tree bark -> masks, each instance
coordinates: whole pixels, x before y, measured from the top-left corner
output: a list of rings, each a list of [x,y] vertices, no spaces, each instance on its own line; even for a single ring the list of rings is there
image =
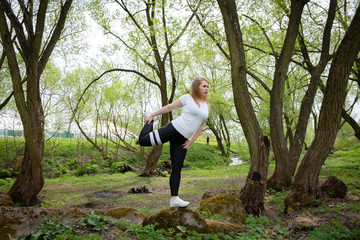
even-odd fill
[[[211,119],[209,119],[206,123],[209,128],[213,133],[215,136],[217,142],[217,146],[221,152],[224,157],[226,154],[226,153],[225,149],[223,145],[221,136],[217,129],[215,127]]]
[[[353,128],[355,137],[359,139],[360,141],[360,127],[358,123],[343,109],[342,112],[342,118]]]
[[[309,1],[305,0],[300,1],[298,0],[291,0],[291,11],[286,35],[281,53],[278,60],[276,59],[274,79],[272,88],[270,92],[270,131],[273,150],[275,157],[275,171],[268,181],[268,188],[272,188],[278,191],[285,191],[291,184],[291,176],[289,170],[289,157],[287,143],[284,133],[283,120],[283,98],[285,81],[287,77],[288,66],[289,66],[293,53],[294,48],[304,6]]]
[[[157,168],[157,166],[158,160],[162,152],[162,145],[159,145],[152,147],[151,153],[149,155],[146,160],[145,168],[139,176],[144,177],[157,176],[161,176],[165,177],[166,175],[164,172]]]
[[[359,5],[353,19],[348,29],[335,54],[331,65],[320,113],[318,128],[314,139],[309,149],[305,155],[301,163],[294,179],[293,187],[286,197],[285,200],[286,211],[293,209],[297,209],[309,205],[311,198],[316,198],[320,196],[319,181],[318,177],[322,166],[328,155],[333,147],[341,120],[341,116],[346,96],[346,90],[349,76],[356,57],[360,50],[360,8]]]
[[[222,131],[223,137],[226,143],[226,152],[224,156],[227,157],[230,155],[231,141],[229,132],[227,127],[226,124],[224,117],[221,113],[219,116],[220,120],[220,127],[222,124]]]
[[[310,84],[301,103],[300,111],[296,127],[295,133],[294,140],[290,146],[290,157],[289,161],[290,177],[293,177],[302,151],[302,147],[305,139],[306,131],[314,100],[319,84],[321,80],[321,75],[325,69],[328,63],[331,58],[329,53],[331,33],[332,28],[337,6],[337,0],[331,0],[329,6],[328,16],[324,30],[323,34],[322,49],[320,58],[318,64],[315,66],[312,65],[305,43],[301,33],[299,35],[299,42],[301,49],[307,68],[311,75]]]
[[[23,2],[20,3],[20,16],[14,13],[10,3],[5,0],[0,0],[0,30],[3,47],[5,51],[10,72],[14,93],[15,102],[23,125],[25,141],[25,151],[20,174],[8,192],[14,202],[19,203],[23,206],[32,206],[37,204],[41,201],[36,197],[42,188],[44,183],[42,162],[44,150],[44,125],[45,119],[42,107],[40,92],[40,77],[52,52],[64,26],[67,14],[72,3],[72,0],[65,1],[61,8],[61,10],[57,24],[48,40],[49,40],[43,47],[43,35],[45,26],[48,1],[41,1],[37,9],[33,9],[34,7],[32,2],[25,6]],[[24,61],[26,72],[26,95],[22,85],[22,80],[20,66],[20,61]],[[16,44],[12,37],[8,27],[7,20],[12,25],[16,33],[16,42],[19,44],[17,49],[14,45]],[[33,15],[36,14],[36,23],[33,23]],[[16,58],[21,54],[22,60]],[[15,52],[16,48],[19,52]]]
[[[235,107],[246,138],[248,143],[251,157],[251,164],[245,185],[241,192],[240,198],[244,205],[246,210],[250,214],[260,215],[264,210],[264,200],[266,189],[266,183],[268,167],[268,160],[270,143],[267,138],[263,134],[257,119],[253,108],[251,102],[250,94],[247,89],[246,70],[245,53],[243,43],[242,36],[235,0],[217,0],[218,4],[220,8],[223,18],[226,35],[230,53],[232,83]]]

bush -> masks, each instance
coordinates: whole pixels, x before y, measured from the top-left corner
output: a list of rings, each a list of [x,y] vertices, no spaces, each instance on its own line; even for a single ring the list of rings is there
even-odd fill
[[[11,177],[13,172],[12,168],[7,168],[3,169],[0,169],[0,179],[3,178],[7,178]]]
[[[110,168],[112,173],[121,173],[126,171],[126,163],[122,162],[112,162],[111,166]]]
[[[71,158],[73,159],[69,159],[66,164],[70,170],[76,170],[79,166],[79,160],[76,158]]]
[[[95,165],[91,165],[88,163],[84,165],[79,167],[75,172],[75,175],[80,176],[82,176],[86,174],[90,175],[94,174],[99,173],[99,169],[97,165],[93,164]]]

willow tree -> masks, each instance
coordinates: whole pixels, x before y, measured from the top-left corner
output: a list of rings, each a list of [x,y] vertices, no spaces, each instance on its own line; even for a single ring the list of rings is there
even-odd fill
[[[162,107],[174,101],[176,87],[179,81],[178,73],[185,67],[181,60],[176,57],[181,50],[176,50],[179,40],[185,33],[194,17],[195,13],[186,10],[187,6],[183,7],[181,2],[177,2],[165,0],[148,0],[136,2],[120,0],[112,1],[111,9],[118,9],[112,16],[110,9],[104,8],[104,1],[96,1],[91,2],[94,18],[108,36],[112,36],[116,43],[113,45],[117,47],[120,45],[124,47],[125,51],[130,57],[130,62],[135,62],[129,70],[121,67],[115,67],[119,71],[132,73],[159,90],[159,94]],[[153,147],[147,159],[144,171],[141,176],[157,175],[163,174],[157,167],[157,163],[161,153],[162,145],[158,145]],[[161,118],[161,125],[167,124],[171,118],[170,114],[163,114]],[[197,9],[200,5],[201,0],[195,4]],[[120,20],[123,29],[118,29]],[[179,11],[183,14],[175,16]]]
[[[38,204],[41,201],[36,197],[42,188],[44,183],[42,162],[44,150],[44,115],[40,93],[40,78],[50,57],[60,37],[73,0],[68,0],[55,3],[47,0],[35,1],[18,1],[18,4],[12,1],[0,0],[0,30],[3,47],[6,57],[11,77],[14,96],[16,105],[23,125],[25,141],[25,148],[21,171],[15,182],[9,191],[9,194],[14,202],[18,202],[23,206],[30,206]],[[47,14],[50,10],[58,12],[56,21],[49,21]],[[46,37],[46,24],[54,24],[50,33]],[[25,87],[22,86],[25,81]]]
[[[352,21],[345,34],[339,46],[334,55],[327,80],[319,118],[318,128],[315,137],[301,163],[295,176],[293,185],[291,190],[288,194],[285,199],[286,210],[295,209],[309,205],[312,199],[320,197],[319,178],[320,171],[324,163],[334,144],[341,121],[341,117],[346,96],[347,90],[348,79],[355,61],[360,51],[360,6],[358,6]]]

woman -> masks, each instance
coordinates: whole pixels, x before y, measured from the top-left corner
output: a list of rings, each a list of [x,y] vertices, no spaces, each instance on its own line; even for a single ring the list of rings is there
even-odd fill
[[[190,93],[182,96],[172,103],[167,105],[152,113],[145,112],[144,115],[146,119],[146,122],[139,136],[139,140],[138,141],[141,146],[150,146],[159,145],[169,141],[170,143],[170,153],[172,169],[170,177],[170,188],[171,192],[170,207],[185,207],[190,203],[179,198],[178,193],[181,175],[181,171],[187,150],[198,137],[201,133],[208,117],[210,106],[208,100],[208,96],[209,84],[207,79],[203,77],[197,77],[192,84]],[[180,116],[162,128],[153,131],[153,120],[156,116],[170,112],[178,108],[182,108],[182,112]]]

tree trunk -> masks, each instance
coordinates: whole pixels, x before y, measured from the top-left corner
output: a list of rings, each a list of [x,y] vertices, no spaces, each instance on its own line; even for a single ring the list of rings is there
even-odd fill
[[[78,121],[78,120],[75,119],[75,121],[79,129],[86,139],[88,141],[97,149],[102,153],[104,157],[112,161],[114,161],[113,157],[110,156],[104,148],[103,148],[96,143],[96,132],[95,135],[95,141],[94,141],[88,136],[87,135],[83,130]]]
[[[358,123],[343,109],[342,114],[342,118],[353,128],[355,137],[359,139],[360,141],[360,127]]]
[[[289,161],[287,144],[284,133],[283,120],[283,98],[285,81],[287,76],[288,67],[292,57],[295,44],[301,19],[303,8],[308,1],[306,0],[301,1],[297,0],[291,0],[291,11],[286,35],[281,53],[275,64],[275,70],[273,86],[270,92],[270,131],[273,150],[275,157],[275,171],[268,181],[268,188],[272,188],[278,191],[285,191],[291,184],[291,176],[289,170]]]
[[[44,184],[42,160],[43,159],[44,145],[44,116],[40,96],[38,95],[34,97],[28,94],[28,107],[26,112],[19,112],[23,123],[25,142],[25,151],[20,174],[11,188],[8,193],[15,203],[20,203],[21,206],[33,206],[39,204],[41,201],[36,197],[41,190]],[[27,81],[32,82],[28,77]]]
[[[226,151],[224,156],[227,157],[230,155],[231,141],[229,132],[227,127],[226,124],[225,120],[222,114],[219,115],[220,121],[220,125],[224,126],[222,128],[223,139],[224,138],[226,145]]]
[[[0,0],[0,30],[3,47],[6,55],[11,77],[15,101],[23,125],[25,141],[25,151],[20,174],[9,191],[9,194],[15,203],[19,203],[23,206],[30,206],[38,204],[41,201],[36,197],[42,188],[44,183],[42,162],[44,150],[44,122],[45,122],[40,93],[40,77],[55,46],[60,37],[69,10],[73,0],[67,0],[62,2],[61,9],[58,20],[50,36],[46,37],[47,42],[42,42],[46,19],[48,1],[44,0],[37,4],[29,2],[27,6],[22,2],[15,8],[16,14],[15,14],[10,3],[4,0]],[[23,62],[26,67],[25,79],[26,83],[26,90],[23,89],[22,72],[19,62]],[[16,32],[15,39],[12,39],[12,32]],[[10,32],[8,23],[14,28]],[[21,60],[16,59],[21,54]],[[32,21],[36,18],[36,22]]]
[[[158,160],[162,152],[162,145],[159,145],[152,147],[151,153],[149,155],[146,160],[146,163],[145,168],[141,174],[138,176],[144,177],[157,176],[161,176],[165,177],[166,175],[164,172],[157,168],[157,166]]]
[[[152,46],[152,50],[158,68],[156,72],[160,80],[160,86],[161,100],[162,106],[168,105],[167,88],[167,81],[166,74],[165,61],[161,58],[155,34],[151,33],[150,36]],[[158,145],[153,147],[146,161],[145,169],[139,176],[144,176],[159,175],[166,176],[162,171],[157,169],[157,163],[162,151],[162,145]],[[154,21],[155,7],[156,1],[150,2],[146,4],[146,13],[147,21],[150,31],[154,31]],[[168,123],[169,115],[168,113],[162,115],[161,122],[161,126],[165,126]]]
[[[160,176],[167,176],[159,169],[157,169],[157,164],[162,152],[162,149],[163,145],[158,145],[153,147],[152,148],[152,149],[146,160],[146,164],[144,169],[140,176],[153,176],[151,175]],[[165,71],[165,66],[161,63],[162,67],[160,67],[161,71],[159,75],[159,76],[161,83],[161,94],[162,106],[164,106],[168,104],[167,99],[167,90]],[[163,114],[161,117],[161,126],[165,126],[168,122],[169,114],[167,113],[168,114]]]
[[[329,6],[328,16],[324,30],[323,34],[322,49],[320,58],[318,64],[315,66],[312,65],[305,43],[301,33],[299,35],[299,43],[303,54],[304,60],[307,64],[307,68],[311,75],[310,84],[301,103],[300,111],[296,128],[295,133],[294,140],[290,146],[290,157],[289,161],[290,177],[294,176],[297,165],[302,151],[302,147],[305,139],[306,131],[314,100],[319,84],[321,81],[321,75],[325,69],[328,63],[331,58],[329,53],[331,33],[332,28],[337,6],[337,0],[331,0]]]
[[[297,209],[309,205],[312,198],[320,197],[319,181],[318,177],[322,166],[333,146],[341,120],[341,116],[346,96],[346,89],[350,72],[356,57],[360,50],[360,20],[360,7],[358,7],[351,23],[335,54],[331,65],[323,100],[320,112],[318,130],[312,143],[309,149],[305,155],[300,165],[294,180],[293,187],[285,199],[286,212],[292,209]]]
[[[221,152],[224,157],[226,154],[225,149],[222,142],[222,139],[219,133],[215,127],[211,119],[209,119],[206,123],[207,125],[213,133],[215,136],[217,142],[217,146]]]
[[[251,164],[248,176],[244,187],[241,192],[240,198],[244,205],[246,210],[250,214],[260,215],[264,210],[264,198],[266,190],[266,183],[268,167],[268,160],[270,143],[267,138],[263,134],[257,119],[253,108],[251,102],[250,94],[247,89],[246,70],[245,54],[239,20],[235,0],[217,0],[218,4],[220,8],[223,18],[226,35],[230,53],[231,65],[231,71],[232,83],[235,107],[246,138],[248,143],[251,157]]]

